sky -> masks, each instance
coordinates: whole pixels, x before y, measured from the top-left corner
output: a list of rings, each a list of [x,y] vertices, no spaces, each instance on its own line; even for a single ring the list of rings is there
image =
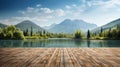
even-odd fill
[[[116,19],[120,18],[120,0],[0,0],[0,23],[6,24],[9,25],[14,25],[21,22],[21,21],[28,20],[32,21],[37,24],[43,27],[44,26],[48,26],[55,23],[57,24],[61,22],[66,19],[70,19],[73,20],[78,19],[83,20],[89,23],[93,23],[98,25],[99,26],[105,25],[106,24]]]

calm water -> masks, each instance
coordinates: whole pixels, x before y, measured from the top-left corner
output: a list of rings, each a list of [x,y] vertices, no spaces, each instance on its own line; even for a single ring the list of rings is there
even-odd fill
[[[120,40],[81,40],[67,39],[47,39],[37,40],[31,39],[33,40],[0,40],[0,45],[1,49],[3,47],[31,47],[29,48],[34,47],[61,47],[59,48],[64,47],[120,47]]]

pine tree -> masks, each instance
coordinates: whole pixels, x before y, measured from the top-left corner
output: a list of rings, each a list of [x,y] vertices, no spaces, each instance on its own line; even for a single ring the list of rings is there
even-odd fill
[[[31,26],[31,37],[33,34],[33,30]]]
[[[102,26],[100,32],[99,36],[102,37],[102,33],[103,31]]]
[[[24,36],[29,36],[29,34],[28,29],[27,29],[23,31]]]
[[[107,35],[110,39],[111,35],[111,27],[108,32],[108,35]]]
[[[102,26],[101,28],[101,32],[100,33],[104,32],[103,31]]]
[[[90,31],[88,30],[87,34],[87,38],[88,40],[91,36],[90,35]]]
[[[45,36],[46,33],[44,29],[43,33]]]
[[[39,30],[39,35],[42,36],[42,32],[40,31]]]
[[[29,36],[29,32],[27,27],[26,32],[26,36]]]

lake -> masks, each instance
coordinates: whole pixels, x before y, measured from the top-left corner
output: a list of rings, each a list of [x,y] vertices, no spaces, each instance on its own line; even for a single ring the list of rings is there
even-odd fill
[[[36,39],[22,40],[0,40],[0,48],[5,48],[18,47],[33,48],[37,47],[37,48],[41,47],[50,48],[48,47],[53,48],[54,47],[61,48],[66,47],[64,48],[71,47],[83,47],[81,48],[90,47],[120,47],[120,40],[78,40],[63,38],[58,38],[60,39],[56,38],[52,38],[50,39]]]

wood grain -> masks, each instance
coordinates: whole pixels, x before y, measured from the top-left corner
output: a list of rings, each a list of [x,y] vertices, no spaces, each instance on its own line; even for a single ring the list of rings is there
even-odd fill
[[[120,48],[0,48],[0,67],[120,67]]]

